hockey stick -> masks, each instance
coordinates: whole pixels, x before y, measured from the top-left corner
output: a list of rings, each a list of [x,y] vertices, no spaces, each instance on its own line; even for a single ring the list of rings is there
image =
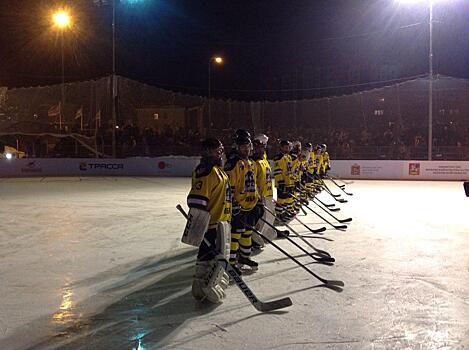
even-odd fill
[[[337,212],[335,211],[340,211],[340,208],[336,207],[335,206],[334,208],[335,204],[330,205],[329,203],[329,205],[321,201],[319,198],[315,197],[312,199],[314,203],[314,200],[317,200],[319,202],[330,211]]]
[[[340,193],[338,194],[333,193],[329,187],[330,186],[327,186],[322,177],[318,177],[318,179],[321,183],[325,190],[331,194],[331,196],[333,196],[337,198],[341,197],[342,195]]]
[[[325,206],[328,208],[336,207],[335,206],[335,204],[327,204],[323,202],[318,198],[315,197],[317,196],[314,196],[310,197],[312,201],[313,200],[316,198],[319,201]],[[333,211],[338,211],[341,209],[339,208],[334,208],[329,210]],[[301,188],[306,191],[307,191],[307,190],[303,185]]]
[[[283,249],[272,241],[266,237],[261,233],[254,227],[251,226],[246,223],[244,223],[248,228],[255,232],[273,246],[285,255],[292,260],[310,274],[323,283],[327,286],[344,286],[344,282],[343,281],[335,280],[327,280],[319,276],[312,271],[300,262],[294,257],[288,253]]]
[[[288,297],[268,302],[263,302],[259,300],[256,296],[246,284],[241,277],[226,259],[222,257],[218,256],[217,261],[224,268],[227,273],[234,281],[238,287],[246,297],[257,310],[261,312],[269,312],[287,307],[292,305],[292,300]],[[188,216],[180,204],[179,203],[176,207],[187,220]],[[207,239],[204,236],[204,241],[210,249],[218,254],[211,246]]]
[[[323,188],[324,188],[326,193],[327,193],[336,201],[342,203],[347,203],[348,201],[344,199],[340,198],[336,198],[340,196],[341,195],[336,195],[331,192],[325,184],[323,180],[321,179],[322,184],[323,182]]]
[[[318,229],[313,229],[308,226],[305,224],[295,215],[294,219],[296,220],[312,233],[315,234],[321,233],[322,232],[326,230],[325,226]],[[278,219],[287,227],[289,227],[285,221]],[[275,200],[272,200],[277,204],[279,203]],[[274,216],[278,216],[275,214],[274,214],[269,210]]]
[[[342,182],[347,185],[353,184],[355,182],[353,181],[346,181],[342,179],[338,176],[337,175],[329,174],[329,176],[334,178],[334,179]]]
[[[324,227],[320,227],[322,228],[316,229],[317,230],[312,229],[298,218],[295,216],[294,218],[302,225],[312,233],[314,234],[318,234],[323,232],[327,229]]]
[[[323,186],[326,191],[327,192],[332,196],[335,198],[337,198],[341,197],[341,194],[334,194],[325,183],[323,179],[321,178],[319,179]]]
[[[316,257],[309,253],[299,246],[300,249],[304,252],[311,256],[314,260],[324,262],[324,261],[331,262],[335,262],[335,259],[330,256],[330,254],[322,250],[316,248],[312,245],[298,233],[294,230],[290,228],[291,232],[292,232],[306,244],[313,249],[316,253],[312,253],[315,255],[319,255],[320,257],[321,258],[316,258]],[[275,229],[275,227],[271,224],[261,218],[261,220],[265,222],[270,227]],[[298,245],[293,241],[291,242],[296,245]],[[286,237],[284,237],[290,240],[292,240]],[[322,260],[317,260],[320,259]]]
[[[330,204],[327,204],[321,201],[319,198],[315,197],[314,198],[316,199],[322,204],[327,207],[330,208],[336,207],[335,206],[335,204],[334,203]],[[340,210],[340,208],[333,208],[336,209]]]
[[[306,254],[316,261],[327,265],[331,265],[335,260],[335,259],[329,257],[325,257],[317,253],[310,253],[294,241],[289,237],[288,236],[281,233],[282,237],[284,238],[294,245],[304,253]],[[260,218],[264,223],[273,228],[275,228],[275,227],[262,218]]]
[[[313,209],[308,206],[305,207],[309,209],[309,210],[319,217],[325,222],[332,226],[333,227],[338,230],[343,230],[347,229],[347,226],[345,225],[336,225],[332,223],[324,218],[319,214],[313,210]]]
[[[333,183],[346,194],[350,196],[353,196],[353,193],[350,193],[344,190],[345,186],[342,186],[336,183],[331,177],[327,176],[327,180],[328,179]]]
[[[331,210],[324,207],[323,207],[318,203],[315,202],[316,205],[333,218],[340,223],[344,223],[351,222],[352,220],[352,218],[340,219],[336,217],[328,210]]]

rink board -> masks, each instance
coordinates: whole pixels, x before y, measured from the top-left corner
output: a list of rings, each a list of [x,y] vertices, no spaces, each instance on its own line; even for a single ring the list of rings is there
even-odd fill
[[[199,161],[199,157],[170,156],[154,158],[141,157],[121,159],[105,159],[83,158],[79,159],[63,158],[32,158],[26,159],[0,160],[0,177],[62,176],[190,176],[193,169]],[[411,180],[469,180],[469,161],[436,161],[350,160],[332,160],[332,173],[342,178],[355,179]]]

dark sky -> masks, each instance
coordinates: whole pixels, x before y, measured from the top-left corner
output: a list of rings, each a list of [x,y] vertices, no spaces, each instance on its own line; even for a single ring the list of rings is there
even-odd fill
[[[198,94],[206,94],[208,60],[213,53],[222,53],[226,60],[225,66],[214,69],[213,80],[217,95],[254,98],[260,95],[255,90],[280,88],[271,84],[274,78],[302,71],[305,66],[321,67],[324,72],[343,72],[345,77],[352,67],[358,67],[366,73],[369,67],[389,65],[397,68],[397,77],[417,75],[428,72],[428,8],[424,5],[400,5],[394,0],[197,0],[141,0],[140,4],[129,4],[123,0],[117,5],[117,30],[118,74],[161,86]],[[60,82],[60,40],[48,22],[50,10],[60,1],[43,0],[0,0],[0,85],[27,86]],[[111,72],[111,6],[93,6],[93,0],[65,1],[75,15],[75,28],[65,35],[66,80],[72,81],[107,75]],[[435,5],[435,69],[443,74],[469,78],[469,0],[447,0]],[[334,83],[346,85],[351,82],[345,78],[337,78]],[[376,80],[372,75],[362,74],[360,81]],[[398,28],[417,23],[414,27]]]

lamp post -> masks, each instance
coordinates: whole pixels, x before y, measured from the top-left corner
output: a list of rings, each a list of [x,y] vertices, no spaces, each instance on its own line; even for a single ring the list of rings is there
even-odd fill
[[[111,0],[112,12],[112,68],[111,83],[112,105],[112,152],[113,158],[116,158],[116,129],[118,129],[117,120],[117,108],[118,94],[116,74],[116,0]],[[145,1],[143,0],[125,0],[121,1],[132,5],[142,3]]]
[[[430,161],[432,160],[433,144],[433,77],[434,79],[433,72],[433,0],[429,0],[429,94],[428,98],[429,104],[429,120],[428,143],[428,160]]]
[[[428,109],[429,107],[428,118],[429,129],[428,132],[428,160],[432,160],[433,144],[433,83],[434,79],[433,66],[433,7],[435,0],[397,0],[401,3],[408,4],[420,2],[427,2],[429,9],[429,52],[428,56],[429,76]]]
[[[64,62],[64,30],[71,26],[71,18],[68,12],[64,10],[60,10],[53,13],[52,19],[54,26],[60,30],[61,50],[61,105],[59,117],[59,130],[62,131],[62,114],[64,109],[65,103],[65,85]]]
[[[210,58],[208,65],[208,115],[208,126],[210,130],[211,124],[211,71],[212,63],[219,65],[223,64],[224,60],[221,56],[214,56]]]
[[[116,55],[115,34],[115,30],[116,8],[116,0],[112,0],[112,74],[111,78],[112,94],[112,155],[115,159],[117,155],[116,148],[116,139],[117,117],[116,104],[117,94],[116,68]]]

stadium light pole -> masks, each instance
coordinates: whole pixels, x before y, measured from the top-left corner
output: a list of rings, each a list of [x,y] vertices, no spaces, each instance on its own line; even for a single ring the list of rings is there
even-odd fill
[[[116,58],[115,31],[116,9],[116,0],[112,0],[112,73],[111,77],[112,95],[112,155],[115,159],[117,155],[116,149],[117,145],[116,136],[117,120],[116,101],[117,97],[116,66]]]
[[[113,158],[116,158],[116,129],[118,129],[117,122],[117,105],[118,95],[116,73],[116,0],[111,0],[112,14],[112,73],[111,77],[112,95],[112,152]],[[136,4],[144,2],[146,0],[120,0],[124,2],[131,4]],[[105,0],[100,0],[105,3]]]
[[[435,1],[444,1],[442,0],[399,0],[397,1],[404,4],[427,3],[429,8],[429,53],[428,57],[429,75],[429,81],[428,104],[429,108],[428,119],[429,126],[428,135],[428,160],[432,160],[433,144],[433,82],[434,78],[433,67],[433,8]]]
[[[59,117],[59,130],[62,131],[62,113],[64,109],[65,101],[65,85],[64,62],[64,31],[69,28],[70,28],[71,24],[71,17],[68,12],[69,11],[63,10],[59,10],[54,12],[52,16],[52,21],[55,27],[60,30],[61,44],[61,105]]]
[[[212,63],[214,63],[218,65],[222,65],[224,63],[224,59],[220,56],[214,56],[210,58],[208,65],[208,116],[208,126],[210,130],[211,124],[211,71]]]

